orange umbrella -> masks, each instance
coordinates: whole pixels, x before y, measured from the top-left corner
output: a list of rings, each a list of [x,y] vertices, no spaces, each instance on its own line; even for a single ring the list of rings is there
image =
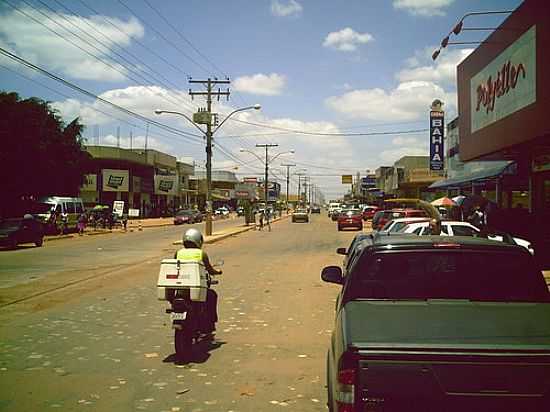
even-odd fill
[[[455,202],[451,199],[447,197],[442,197],[431,202],[432,205],[435,206],[442,206],[446,207],[457,206],[457,203]]]

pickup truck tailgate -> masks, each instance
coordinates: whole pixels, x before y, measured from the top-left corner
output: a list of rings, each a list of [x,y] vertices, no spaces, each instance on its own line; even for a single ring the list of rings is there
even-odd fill
[[[352,301],[345,306],[342,320],[349,349],[359,354],[358,399],[366,403],[368,399],[381,400],[389,407],[406,405],[408,410],[452,411],[457,410],[550,411],[550,304],[453,302],[449,301]]]

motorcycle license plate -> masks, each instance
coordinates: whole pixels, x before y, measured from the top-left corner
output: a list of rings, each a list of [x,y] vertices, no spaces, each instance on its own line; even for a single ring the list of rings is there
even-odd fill
[[[174,312],[172,312],[171,315],[171,319],[172,321],[179,320],[185,320],[187,315],[187,312],[178,313]]]

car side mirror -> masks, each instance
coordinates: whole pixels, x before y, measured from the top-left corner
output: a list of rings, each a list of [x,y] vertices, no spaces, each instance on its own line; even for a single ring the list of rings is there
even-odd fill
[[[321,273],[321,279],[326,282],[331,283],[342,284],[343,282],[342,271],[340,267],[336,266],[328,266],[324,268],[323,269]]]
[[[347,251],[346,248],[343,248],[341,247],[336,249],[336,253],[342,255],[347,255]]]

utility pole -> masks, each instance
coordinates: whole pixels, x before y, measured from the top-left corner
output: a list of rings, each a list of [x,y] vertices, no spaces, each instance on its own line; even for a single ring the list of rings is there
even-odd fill
[[[212,203],[211,194],[212,184],[211,180],[212,176],[212,166],[211,162],[212,152],[212,114],[211,110],[212,100],[212,96],[216,96],[219,101],[220,96],[226,96],[227,100],[230,94],[229,90],[225,91],[221,91],[218,87],[218,91],[213,91],[213,87],[219,84],[230,84],[230,80],[213,80],[209,78],[206,80],[189,80],[189,84],[198,83],[203,84],[206,88],[206,92],[196,92],[189,90],[189,94],[192,98],[195,96],[206,96],[207,100],[207,105],[206,112],[208,118],[206,122],[207,129],[206,134],[206,178],[207,182],[206,195],[206,210],[207,214],[206,219],[206,235],[208,236],[212,235]]]
[[[256,144],[256,147],[260,147],[265,148],[265,177],[264,184],[265,206],[265,210],[267,210],[268,198],[268,167],[269,163],[268,154],[268,149],[272,147],[276,147],[279,145],[277,144]]]
[[[288,215],[289,206],[288,208],[289,192],[289,183],[290,177],[289,170],[290,172],[290,167],[294,167],[297,165],[295,164],[282,164],[281,166],[285,167],[287,168],[286,183],[286,206],[287,213]]]

